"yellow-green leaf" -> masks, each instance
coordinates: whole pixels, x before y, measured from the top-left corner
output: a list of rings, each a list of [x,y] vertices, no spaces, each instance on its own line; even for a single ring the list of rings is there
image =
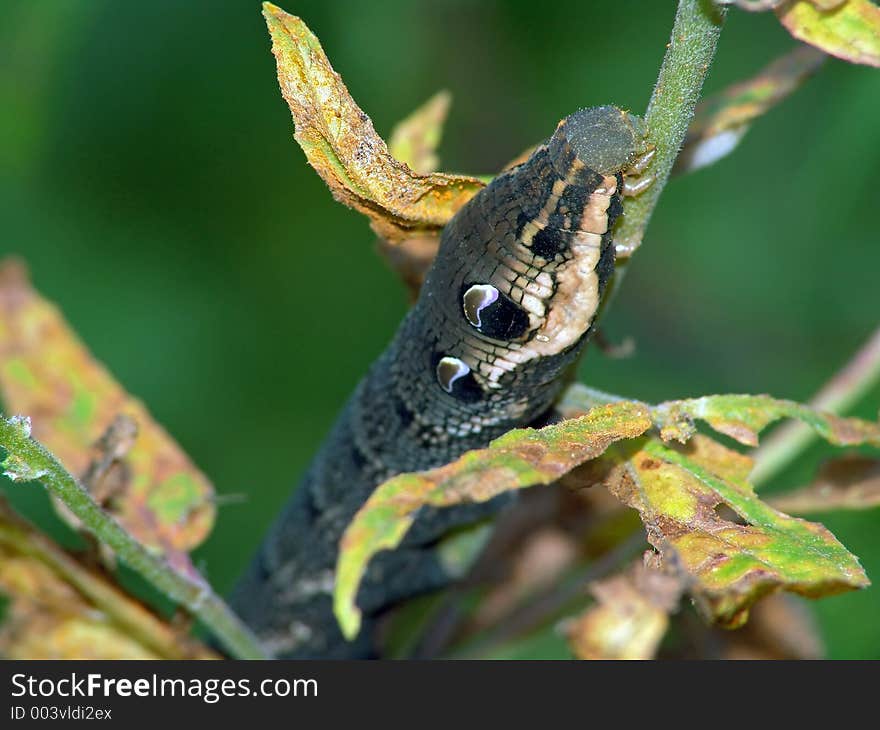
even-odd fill
[[[451,464],[425,472],[399,475],[380,485],[356,515],[343,536],[337,565],[334,610],[345,636],[352,637],[359,631],[360,613],[355,602],[358,586],[371,557],[381,550],[392,549],[400,543],[413,521],[415,513],[424,505],[447,506],[464,502],[484,502],[503,492],[535,484],[550,483],[580,464],[601,454],[613,442],[643,434],[651,425],[648,408],[640,404],[622,402],[594,409],[584,416],[540,429],[516,429],[495,440],[485,449],[468,452]]]
[[[443,128],[451,102],[451,94],[445,90],[439,92],[395,126],[391,133],[388,146],[390,154],[396,159],[410,167],[416,173],[425,174],[435,172],[439,165],[437,151],[442,135]]]
[[[328,185],[337,200],[367,215],[377,233],[390,241],[402,240],[419,231],[438,231],[463,204],[485,185],[474,177],[439,173],[419,174],[391,155],[386,144],[376,132],[370,119],[356,104],[339,76],[333,69],[318,40],[301,19],[288,14],[271,3],[263,3],[263,12],[271,36],[281,90],[294,118],[296,140],[303,149],[309,162]]]
[[[129,395],[93,357],[69,327],[58,310],[31,288],[22,264],[9,260],[0,263],[0,396],[7,412],[30,414],[34,436],[54,452],[69,472],[82,478],[95,473],[96,463],[108,456],[94,447],[121,415],[136,426],[137,435],[124,448],[125,453],[113,453],[101,473],[114,483],[102,500],[105,508],[139,541],[161,552],[180,555],[195,548],[206,538],[212,528],[216,512],[213,487],[172,438],[151,416],[142,403]],[[86,478],[98,499],[105,484]]]
[[[829,54],[854,63],[880,67],[880,7],[869,0],[848,0],[830,9],[824,9],[807,0],[796,0],[782,3],[775,11],[783,25],[794,37],[816,47]]]
[[[880,446],[880,424],[853,418],[844,418],[791,401],[776,399],[766,395],[714,395],[660,404],[654,411],[664,439],[686,440],[693,432],[688,419],[703,420],[716,430],[747,446],[757,446],[759,432],[769,424],[784,418],[795,418],[810,426],[820,436],[830,443],[841,446],[851,446],[865,444]]]
[[[686,442],[695,435],[694,419],[704,420],[715,429],[751,446],[757,443],[757,433],[771,422],[783,418],[799,418],[832,443],[844,445],[869,444],[880,446],[880,425],[856,419],[846,419],[815,411],[799,404],[765,396],[721,395],[670,402],[652,407],[642,403],[614,400],[580,385],[569,388],[560,403],[560,413],[570,419],[541,429],[514,430],[493,442],[487,449],[468,452],[447,466],[420,473],[399,475],[380,485],[354,518],[341,540],[333,607],[345,635],[352,637],[360,626],[360,616],[355,600],[360,580],[371,557],[380,551],[397,547],[411,525],[416,511],[425,504],[440,507],[466,502],[483,502],[503,492],[554,481],[579,465],[602,454],[614,442],[638,437],[654,426],[664,441],[675,440]],[[752,465],[750,459],[716,445],[716,467],[723,476],[745,483]],[[697,511],[693,490],[682,490],[671,484],[662,508],[686,524]],[[791,589],[807,592],[807,587],[798,586]]]
[[[758,499],[747,479],[752,460],[703,436],[694,436],[685,447],[672,448],[648,437],[636,446],[613,448],[603,459],[614,464],[605,482],[618,499],[637,510],[647,530],[648,540],[659,551],[666,569],[678,569],[687,580],[688,590],[705,616],[731,629],[747,621],[749,607],[762,596],[780,589],[815,598],[864,587],[870,584],[857,559],[822,525],[787,516]],[[726,506],[738,519],[718,510]]]

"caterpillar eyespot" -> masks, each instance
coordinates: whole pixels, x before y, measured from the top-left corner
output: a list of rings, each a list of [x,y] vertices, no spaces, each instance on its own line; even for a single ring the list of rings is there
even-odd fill
[[[474,377],[469,366],[459,358],[448,356],[444,356],[439,359],[435,367],[436,378],[442,389],[452,396],[464,401],[474,401],[482,397],[483,392]]]
[[[466,319],[476,330],[490,338],[502,341],[512,341],[520,338],[529,330],[529,316],[524,309],[490,284],[473,284],[466,287],[462,296],[463,308]]]

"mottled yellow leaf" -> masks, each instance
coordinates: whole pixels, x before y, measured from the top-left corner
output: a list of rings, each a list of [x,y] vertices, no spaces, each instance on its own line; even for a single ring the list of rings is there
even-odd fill
[[[774,510],[758,500],[747,481],[753,462],[747,457],[704,438],[694,440],[696,418],[708,423],[717,430],[750,445],[757,444],[757,433],[771,422],[784,418],[799,418],[832,443],[843,445],[870,444],[880,447],[880,424],[818,412],[799,404],[766,396],[720,395],[664,403],[653,407],[638,402],[612,401],[582,385],[568,388],[557,409],[570,419],[541,429],[512,430],[485,449],[468,452],[451,464],[425,472],[399,475],[380,485],[352,520],[341,541],[333,608],[346,637],[357,634],[361,618],[354,598],[368,561],[379,551],[397,547],[411,525],[416,511],[425,504],[437,507],[488,500],[502,492],[554,481],[578,466],[601,455],[614,442],[635,438],[655,427],[661,437],[639,446],[617,446],[613,462],[618,466],[649,472],[645,480],[635,479],[624,492],[626,470],[617,475],[615,495],[625,503],[638,509],[651,535],[651,510],[663,515],[663,524],[679,524],[690,557],[715,546],[698,528],[707,523],[706,502],[711,502],[710,511],[722,503],[765,517]],[[800,564],[810,574],[801,576],[776,553],[769,556],[778,562],[776,574],[754,582],[761,569],[741,562],[746,546],[731,559],[747,573],[715,584],[701,574],[699,587],[717,620],[727,623],[744,620],[748,606],[762,594],[779,587],[807,594],[821,595],[867,584],[858,562],[824,528],[776,513],[770,549],[810,550],[811,533],[822,543],[825,557]],[[661,441],[687,442],[704,461],[675,462],[682,456]],[[638,507],[635,490],[644,482],[649,492],[644,510]],[[767,535],[747,531],[743,539],[762,541]],[[662,460],[643,453],[645,449],[662,451]],[[837,573],[827,561],[839,560]],[[735,533],[739,526],[724,524]]]
[[[9,260],[0,263],[0,397],[7,412],[28,414],[32,420],[34,436],[54,452],[68,471],[85,479],[103,505],[138,541],[183,561],[182,554],[199,545],[210,532],[215,516],[213,487],[164,429],[154,421],[143,404],[127,393],[89,352],[69,327],[58,310],[31,288],[22,264]],[[136,432],[112,446],[125,453],[105,453],[95,446],[120,416],[136,426]]]
[[[660,552],[665,569],[679,571],[698,607],[708,618],[732,629],[746,622],[750,605],[767,594],[781,589],[816,598],[870,585],[857,560],[822,525],[794,518],[778,511],[758,499],[746,478],[751,467],[751,459],[700,435],[693,436],[685,447],[671,448],[654,439],[645,439],[634,448],[613,447],[602,459],[612,465],[605,482],[616,497],[639,512],[651,544]]]
[[[333,69],[318,40],[302,21],[270,3],[264,3],[263,12],[272,40],[280,87],[294,119],[296,140],[303,149],[309,162],[328,185],[337,200],[367,215],[377,233],[392,242],[407,238],[418,232],[439,230],[463,204],[485,185],[478,178],[440,173],[419,174],[391,155],[386,144],[376,132],[370,119],[356,104],[339,76]]]

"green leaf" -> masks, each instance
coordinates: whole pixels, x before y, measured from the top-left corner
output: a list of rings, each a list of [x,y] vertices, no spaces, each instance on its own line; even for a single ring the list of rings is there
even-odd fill
[[[464,502],[484,502],[503,492],[535,484],[549,484],[581,463],[600,455],[612,442],[641,435],[652,425],[646,405],[621,402],[592,410],[584,416],[540,429],[516,429],[495,440],[485,449],[468,452],[450,465],[419,473],[399,475],[380,485],[357,514],[343,536],[337,565],[334,610],[344,635],[350,638],[356,635],[360,626],[360,612],[355,603],[357,588],[370,559],[380,550],[396,548],[412,524],[416,511],[424,505],[447,506]]]
[[[799,0],[782,3],[776,12],[784,27],[796,38],[820,49],[826,53],[854,63],[880,67],[880,7],[868,0],[848,0],[829,9],[818,8],[815,1]]]
[[[583,463],[601,456],[614,442],[640,437],[654,426],[663,440],[686,442],[695,435],[694,420],[703,420],[721,432],[751,446],[757,444],[757,433],[773,421],[788,417],[801,419],[830,442],[843,445],[870,444],[880,447],[880,425],[819,412],[799,404],[766,396],[720,395],[670,402],[653,407],[641,403],[624,401],[606,402],[609,396],[575,385],[562,397],[560,412],[570,419],[541,429],[514,429],[484,449],[468,452],[451,464],[425,472],[399,475],[380,485],[356,515],[343,536],[337,566],[334,609],[345,636],[353,637],[360,628],[360,614],[355,602],[358,586],[369,561],[378,551],[397,547],[412,524],[416,510],[425,505],[440,507],[467,502],[483,502],[503,492],[551,482]],[[799,582],[780,565],[773,579],[759,585],[763,593],[776,586],[816,595],[867,584],[857,562],[822,528],[784,516],[777,520],[777,530],[807,531],[818,530],[832,558],[837,559],[843,573],[833,574],[822,566]],[[752,461],[705,438],[696,443],[713,443],[716,462],[702,467],[707,478],[719,480],[715,505],[725,502],[756,515],[761,509],[776,512],[756,499],[750,487],[741,487],[748,497],[747,504],[725,484],[746,484]],[[685,464],[675,462],[677,471],[662,495],[664,500],[657,508],[687,527],[697,511],[695,480],[703,477],[689,472]],[[731,583],[728,605],[713,593],[713,599],[731,615],[743,615],[750,602],[742,600],[740,585]],[[656,440],[664,460],[678,459],[676,453]],[[805,547],[803,536],[794,535],[789,546]],[[692,486],[686,489],[676,485],[675,479]],[[614,466],[626,462],[617,456]],[[747,596],[752,601],[758,593]]]
[[[847,551],[825,527],[780,513],[759,499],[746,479],[752,460],[705,437],[695,435],[685,447],[672,448],[655,439],[645,439],[635,448],[615,448],[602,460],[613,463],[605,483],[622,502],[638,510],[651,544],[660,552],[664,567],[677,569],[687,579],[688,591],[707,618],[733,629],[747,620],[749,607],[762,596],[780,589],[811,597],[825,596],[870,585],[857,559]],[[741,519],[733,519],[718,511],[719,506],[727,506]]]

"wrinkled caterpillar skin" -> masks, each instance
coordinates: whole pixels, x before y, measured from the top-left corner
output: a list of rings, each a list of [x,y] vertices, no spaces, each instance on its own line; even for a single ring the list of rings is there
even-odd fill
[[[235,592],[231,605],[272,652],[281,657],[350,658],[374,656],[372,624],[383,611],[408,597],[445,586],[450,580],[431,546],[449,529],[483,519],[498,506],[493,504],[422,511],[400,549],[379,554],[370,565],[357,598],[365,623],[354,643],[343,639],[332,612],[333,575],[340,537],[358,509],[381,482],[401,472],[423,470],[445,464],[470,449],[480,448],[505,432],[546,418],[563,384],[562,377],[586,342],[605,287],[615,265],[611,229],[621,210],[623,172],[645,148],[639,120],[613,106],[581,110],[561,121],[554,135],[524,163],[502,174],[464,206],[444,229],[438,254],[416,303],[402,323],[394,339],[357,388],[298,489],[274,525]]]

